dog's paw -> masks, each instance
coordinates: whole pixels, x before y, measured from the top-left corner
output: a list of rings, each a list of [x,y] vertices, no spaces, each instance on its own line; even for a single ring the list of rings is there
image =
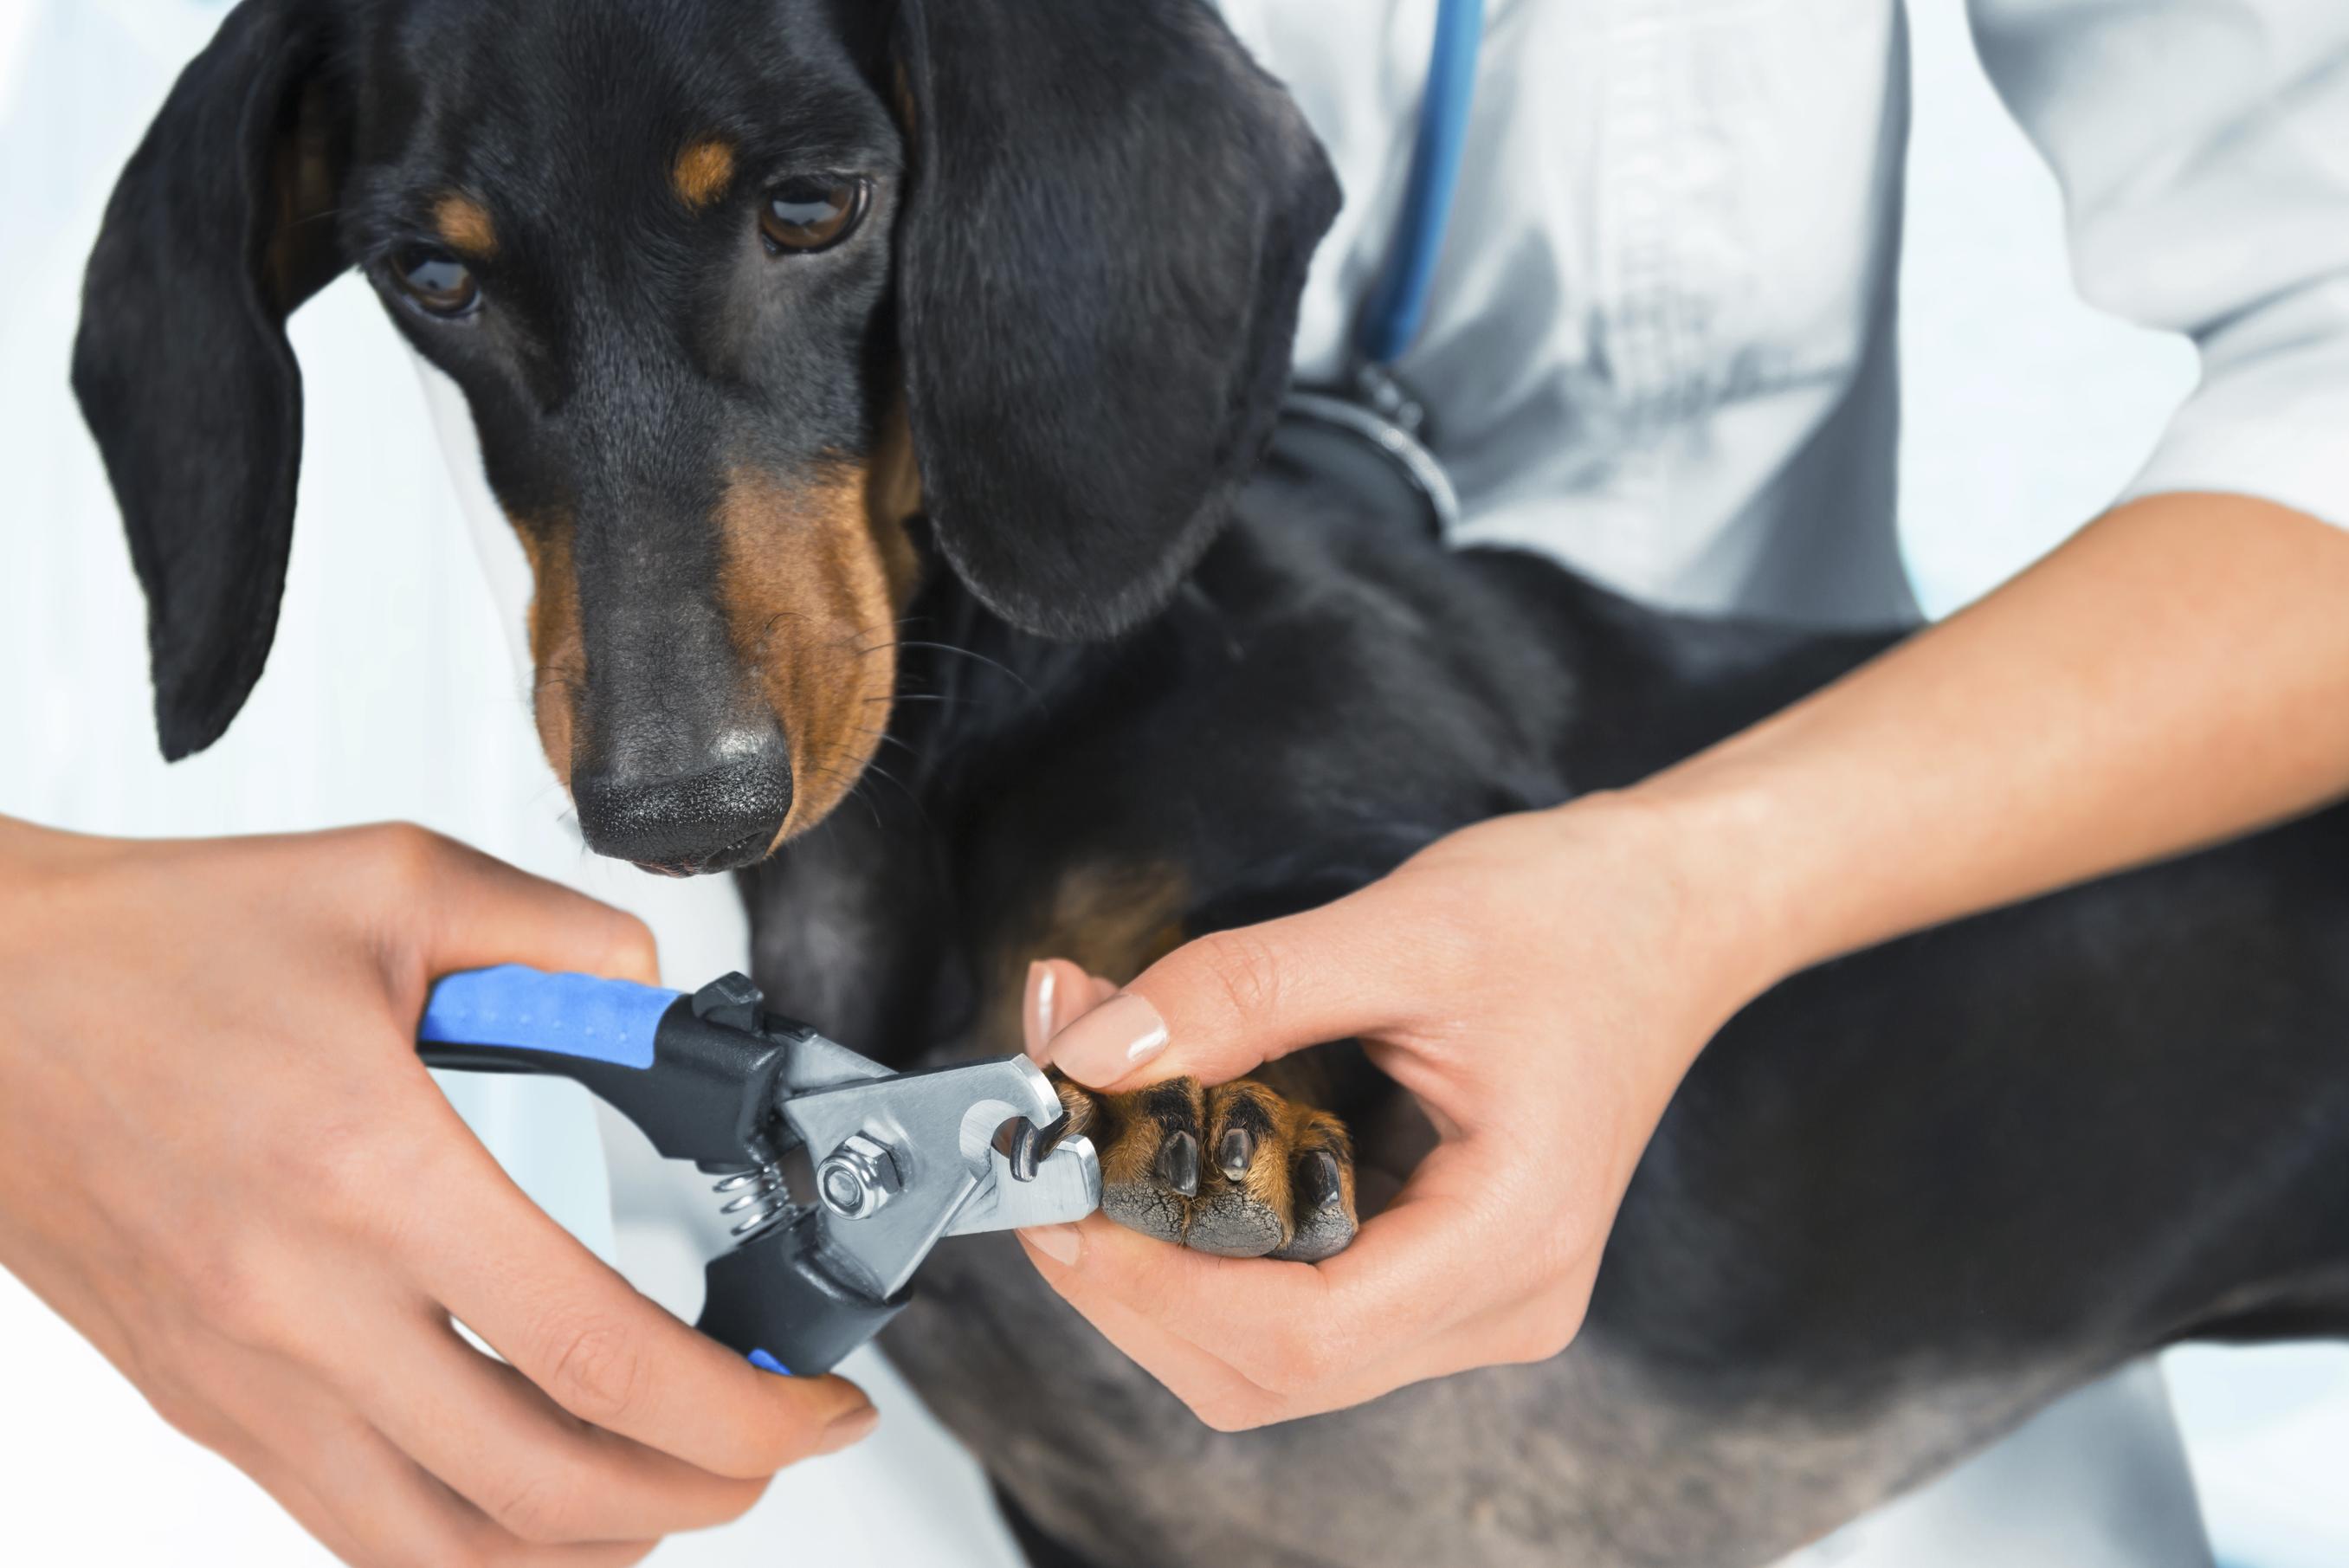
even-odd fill
[[[1351,1140],[1336,1117],[1284,1097],[1262,1082],[1247,1078],[1205,1089],[1194,1078],[1180,1078],[1127,1095],[1099,1096],[1062,1079],[1058,1088],[1070,1117],[1067,1130],[1090,1136],[1101,1156],[1103,1213],[1131,1229],[1195,1250],[1226,1256],[1319,1261],[1345,1248],[1358,1230]]]

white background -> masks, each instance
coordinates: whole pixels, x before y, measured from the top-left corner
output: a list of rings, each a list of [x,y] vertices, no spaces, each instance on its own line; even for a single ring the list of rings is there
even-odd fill
[[[665,883],[598,862],[581,851],[530,734],[525,702],[434,442],[409,357],[356,279],[338,284],[298,316],[293,335],[308,378],[308,440],[294,555],[276,647],[252,705],[212,752],[167,771],[153,751],[140,603],[110,500],[64,385],[82,263],[109,184],[179,65],[208,35],[224,6],[193,0],[0,0],[0,811],[97,830],[138,834],[260,830],[398,817],[419,820],[638,909],[656,923],[673,984],[691,984],[740,962],[740,921],[718,883]],[[1955,0],[1915,0],[1918,108],[1904,284],[1903,539],[1928,608],[1943,610],[1996,582],[2098,508],[2132,473],[2194,373],[2186,346],[2098,316],[2068,291],[2056,191],[1980,77]],[[4,1274],[0,1281],[0,1558],[28,1563],[295,1564],[326,1559],[237,1473],[171,1435],[84,1344]],[[2168,1361],[2220,1558],[2240,1568],[2326,1568],[2349,1561],[2349,1511],[2332,1502],[2349,1438],[2349,1349],[2173,1352]],[[859,1449],[789,1472],[744,1526],[666,1547],[655,1560],[673,1565],[831,1559],[990,1568],[1012,1563],[975,1472],[868,1353],[850,1367],[883,1403],[883,1431]],[[540,1156],[590,1134],[576,1103],[507,1101],[476,1109],[533,1124]],[[583,1234],[609,1240],[599,1194],[539,1183],[524,1140],[518,1174]]]

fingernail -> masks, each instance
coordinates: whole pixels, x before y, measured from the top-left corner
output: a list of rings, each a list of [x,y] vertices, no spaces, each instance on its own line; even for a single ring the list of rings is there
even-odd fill
[[[1026,1051],[1032,1057],[1043,1060],[1045,1047],[1052,1037],[1055,1008],[1056,975],[1049,961],[1032,961],[1028,973],[1023,1020]]]
[[[879,1412],[875,1407],[868,1404],[856,1410],[833,1419],[820,1437],[814,1449],[817,1455],[828,1455],[847,1448],[869,1435],[878,1423]]]
[[[1070,1025],[1051,1044],[1051,1061],[1070,1077],[1088,1085],[1112,1083],[1163,1052],[1168,1044],[1168,1031],[1157,1010],[1144,996],[1123,992]]]
[[[1063,1267],[1074,1266],[1079,1257],[1081,1244],[1080,1233],[1074,1225],[1057,1224],[1020,1230],[1018,1234],[1026,1242]]]

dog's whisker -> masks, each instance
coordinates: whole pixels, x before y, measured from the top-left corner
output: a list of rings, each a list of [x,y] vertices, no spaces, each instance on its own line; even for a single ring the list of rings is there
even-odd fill
[[[877,777],[889,783],[902,793],[922,820],[926,828],[934,828],[924,803],[915,791],[876,762],[867,760],[864,769],[866,777]]]
[[[970,699],[949,693],[901,692],[864,698],[864,703],[920,702],[968,705]]]
[[[885,829],[877,806],[864,789],[866,779],[862,774],[852,776],[836,768],[812,762],[806,766],[805,771],[815,776],[847,780],[847,787],[843,793],[843,799],[858,799],[873,817],[876,829]]]
[[[878,807],[865,788],[864,780],[860,778],[852,783],[845,793],[844,798],[855,799],[866,810],[874,823],[876,830],[885,831],[885,827]]]
[[[924,640],[903,639],[865,650],[866,654],[881,652],[890,648],[931,650],[966,657],[997,670],[1022,686],[1031,697],[1036,695],[1033,686],[1017,671],[999,659],[953,644]]]

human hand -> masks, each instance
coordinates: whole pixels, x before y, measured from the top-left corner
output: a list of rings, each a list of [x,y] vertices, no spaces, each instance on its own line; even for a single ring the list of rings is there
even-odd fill
[[[1423,1108],[1441,1141],[1347,1251],[1317,1264],[1226,1258],[1165,1245],[1095,1214],[1079,1225],[1022,1234],[1036,1267],[1095,1326],[1216,1429],[1239,1429],[1355,1405],[1412,1382],[1481,1366],[1541,1360],[1562,1351],[1578,1330],[1617,1206],[1670,1097],[1703,1042],[1766,979],[1761,960],[1737,948],[1738,921],[1694,894],[1673,833],[1656,813],[1622,797],[1595,797],[1558,810],[1485,821],[1434,843],[1384,879],[1322,909],[1189,943],[1119,992],[1062,962],[1049,972],[1057,1031],[1038,1053],[1081,1084],[1117,1093],[1185,1074],[1219,1083],[1307,1046],[1351,1037]]]
[[[837,1378],[782,1378],[758,1370],[643,1298],[530,1202],[465,1128],[419,1062],[413,1029],[433,977],[502,962],[654,980],[650,935],[631,917],[414,828],[388,827],[279,838],[129,843],[0,825],[0,1261],[93,1342],[171,1424],[248,1472],[338,1556],[366,1564],[602,1564],[636,1562],[664,1535],[739,1517],[781,1465],[854,1443],[876,1419],[862,1391]],[[450,1326],[453,1315],[505,1358],[481,1356]]]

